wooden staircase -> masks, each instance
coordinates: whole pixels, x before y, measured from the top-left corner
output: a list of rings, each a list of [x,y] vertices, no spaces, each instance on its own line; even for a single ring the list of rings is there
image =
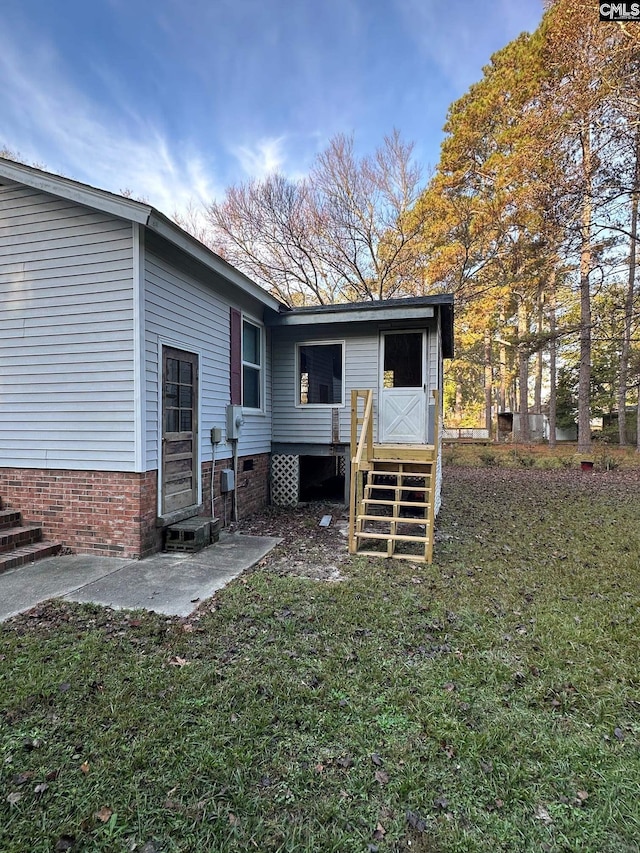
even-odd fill
[[[61,549],[60,544],[42,540],[42,526],[37,524],[23,524],[21,513],[17,510],[4,508],[0,498],[0,573],[46,557],[53,556],[59,553]]]
[[[432,562],[434,534],[437,442],[433,445],[386,445],[373,443],[371,417],[372,404],[370,391],[353,391],[352,396],[352,448],[357,448],[352,456],[350,510],[349,553],[409,560],[428,563]],[[364,400],[364,412],[361,417],[358,412],[358,399]]]

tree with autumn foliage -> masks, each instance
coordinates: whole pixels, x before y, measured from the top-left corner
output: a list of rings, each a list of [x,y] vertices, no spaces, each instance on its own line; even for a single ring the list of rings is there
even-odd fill
[[[550,3],[539,30],[521,36],[492,57],[482,80],[450,108],[440,162],[434,177],[415,210],[423,225],[427,280],[442,282],[457,295],[457,313],[466,328],[477,327],[476,339],[467,343],[475,353],[481,340],[486,371],[477,396],[484,394],[486,410],[497,395],[502,408],[508,395],[503,387],[493,396],[487,388],[498,373],[500,384],[515,376],[524,435],[526,439],[531,359],[535,358],[533,407],[541,409],[542,371],[548,361],[551,387],[550,416],[555,410],[554,393],[558,346],[571,358],[573,340],[577,345],[579,445],[584,450],[589,449],[592,382],[592,336],[605,326],[593,321],[593,294],[614,284],[625,240],[630,243],[623,343],[630,352],[638,299],[635,266],[637,216],[632,199],[637,199],[637,158],[630,143],[638,124],[634,99],[629,97],[629,70],[637,56],[637,44],[617,26],[599,23],[597,8],[578,0],[560,0]],[[619,362],[619,398],[626,396],[628,351]],[[474,314],[474,324],[463,319],[466,313]]]
[[[340,301],[374,300],[416,293],[419,223],[408,215],[421,192],[420,171],[412,160],[413,146],[404,142],[395,130],[371,156],[357,157],[352,137],[338,135],[317,157],[307,177],[296,180],[277,174],[228,188],[222,201],[209,204],[207,215],[211,231],[209,240],[230,261],[288,304],[325,303]]]

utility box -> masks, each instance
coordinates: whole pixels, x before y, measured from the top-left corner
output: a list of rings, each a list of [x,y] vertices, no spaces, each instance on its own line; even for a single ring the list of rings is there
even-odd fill
[[[240,430],[244,421],[242,413],[242,407],[238,405],[229,405],[227,408],[227,440],[237,440],[240,434]]]
[[[221,472],[221,493],[227,493],[233,491],[235,486],[235,480],[234,473],[233,469],[223,469]]]

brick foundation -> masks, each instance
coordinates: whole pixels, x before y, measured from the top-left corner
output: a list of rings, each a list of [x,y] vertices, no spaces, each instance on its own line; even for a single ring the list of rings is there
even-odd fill
[[[78,552],[133,558],[143,557],[161,548],[160,532],[155,529],[157,478],[155,471],[139,474],[134,473],[0,468],[0,493],[6,506],[21,510],[24,521],[42,524],[45,537],[60,543]]]
[[[162,530],[156,527],[157,505],[157,472],[136,473],[0,468],[0,494],[6,507],[21,510],[24,521],[41,523],[45,537],[80,552],[140,559],[162,548]],[[239,458],[238,469],[238,516],[243,518],[263,508],[269,500],[269,453]],[[215,495],[215,516],[230,522],[232,515],[232,495],[222,496],[220,489],[220,471],[234,466],[231,459],[216,460]],[[202,515],[211,515],[210,489],[211,461],[202,464]]]
[[[264,508],[269,503],[269,482],[270,454],[257,454],[252,456],[241,457],[238,461],[237,493],[238,513],[240,520]],[[202,467],[202,497],[205,515],[213,515],[229,523],[232,517],[232,506],[233,498],[231,493],[225,496],[221,492],[221,470],[233,468],[233,459],[228,458],[220,460],[216,459],[214,486],[214,513],[211,512],[210,488],[211,462],[204,463]]]

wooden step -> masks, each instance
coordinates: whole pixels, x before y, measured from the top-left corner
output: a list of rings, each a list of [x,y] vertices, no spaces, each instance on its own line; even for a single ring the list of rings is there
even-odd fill
[[[45,541],[35,543],[16,548],[11,551],[0,554],[0,573],[31,563],[44,558],[57,555],[61,549],[61,544]]]
[[[6,527],[0,530],[0,553],[4,553],[16,548],[18,548],[39,542],[42,538],[42,526],[35,524],[26,524],[21,526]]]
[[[416,461],[425,462],[434,461],[436,454],[434,445],[403,445],[381,444],[374,444],[373,449],[373,459],[376,461],[381,460],[397,462],[411,462]]]
[[[426,509],[430,506],[429,502],[398,500],[387,500],[365,497],[362,501],[363,504],[368,504],[393,507],[396,506],[410,508],[422,508]]]
[[[398,489],[402,492],[427,492],[431,490],[431,482],[426,482],[419,486],[413,486],[409,483],[384,483],[375,482],[371,483],[367,483],[365,489],[371,490],[372,489],[378,489],[381,491],[394,489]]]
[[[425,517],[418,517],[384,516],[379,516],[363,514],[356,517],[359,522],[367,521],[392,523],[393,522],[398,522],[412,524],[420,524],[424,526],[427,520]]]
[[[373,480],[377,481],[381,480],[394,481],[399,484],[408,481],[406,485],[410,485],[411,480],[425,482],[431,481],[432,473],[408,472],[398,472],[373,470],[368,472],[370,481]]]
[[[358,549],[357,554],[360,556],[368,556],[377,558],[400,559],[424,564],[426,561],[425,557],[421,555],[400,553],[393,553],[389,554],[381,550],[377,551],[373,550],[368,550]]]
[[[355,531],[355,538],[372,539],[384,541],[392,540],[395,541],[418,542],[426,544],[429,540],[425,534],[418,535],[382,533],[362,532]]]

